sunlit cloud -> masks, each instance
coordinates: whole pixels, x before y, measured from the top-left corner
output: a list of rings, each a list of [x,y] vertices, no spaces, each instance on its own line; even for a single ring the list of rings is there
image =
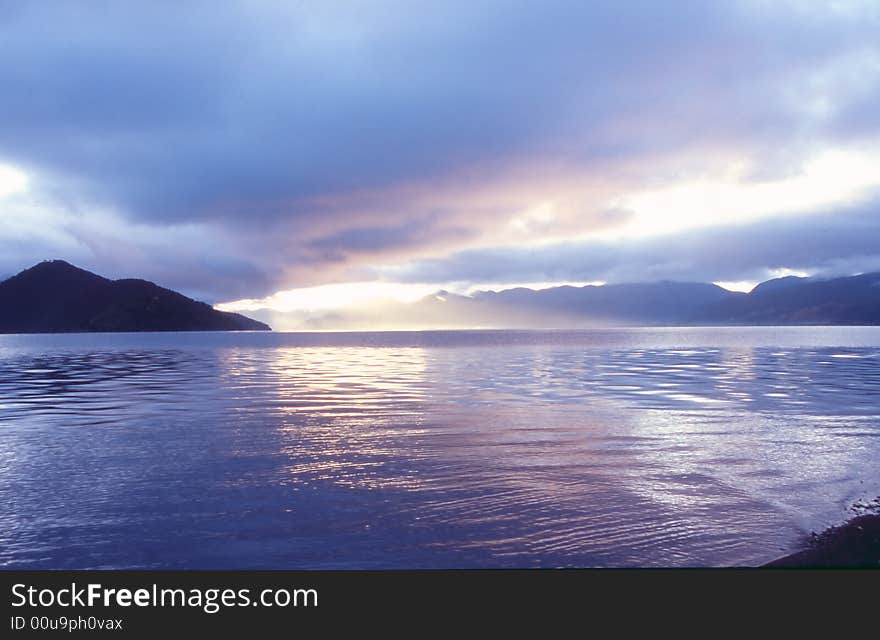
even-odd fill
[[[11,165],[0,164],[0,199],[8,196],[26,191],[28,187],[28,176],[22,171]]]
[[[729,177],[684,182],[659,189],[624,196],[612,204],[635,214],[620,228],[608,230],[604,235],[611,238],[643,237],[661,234],[677,233],[701,227],[748,223],[766,217],[778,215],[793,215],[825,210],[832,206],[847,207],[866,199],[880,187],[880,150],[868,153],[828,149],[809,160],[798,174],[776,180],[746,181],[742,175],[747,167],[740,165],[731,166]]]

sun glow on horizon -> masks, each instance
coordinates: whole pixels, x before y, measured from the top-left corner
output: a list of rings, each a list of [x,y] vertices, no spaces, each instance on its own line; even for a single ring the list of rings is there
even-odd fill
[[[746,293],[750,292],[758,283],[757,281],[714,281],[713,284],[729,291],[735,292]]]
[[[880,162],[880,147],[871,151],[827,150],[807,161],[799,173],[771,180],[748,179],[748,163],[731,163],[725,173],[715,178],[674,184],[659,189],[637,191],[607,203],[612,206],[632,213],[619,227],[590,233],[582,237],[618,242],[677,233],[705,227],[746,224],[765,218],[803,216],[836,207],[856,204],[880,189],[880,175],[875,171]],[[471,295],[477,291],[496,291],[521,287],[536,289],[564,286],[603,285],[604,281],[512,282],[481,283],[465,282],[406,283],[394,281],[393,269],[389,269],[390,280],[333,283],[279,291],[267,297],[237,300],[215,305],[218,310],[239,312],[270,311],[277,313],[327,311],[414,303],[441,290],[461,295]],[[513,220],[511,228],[527,237],[509,244],[514,247],[530,247],[559,241],[552,230],[557,219],[557,202],[548,198]],[[731,291],[750,292],[761,280],[721,280],[714,283]],[[768,270],[766,279],[807,274],[787,269]],[[6,184],[16,184],[13,178],[7,177]]]
[[[382,282],[355,282],[330,284],[279,291],[267,297],[258,299],[246,299],[215,305],[218,310],[238,312],[267,309],[279,312],[324,310],[345,308],[380,301],[412,302],[436,292],[439,287],[433,285],[409,284]]]
[[[491,283],[465,283],[423,284],[384,282],[370,282],[338,283],[279,291],[265,298],[240,300],[214,305],[217,310],[235,312],[248,312],[267,310],[282,313],[296,311],[324,311],[391,302],[405,304],[415,302],[423,298],[443,292],[469,296],[480,291],[499,291],[520,288],[539,290],[564,286],[580,287],[587,286],[604,286],[604,281],[577,282],[571,281],[551,282]]]
[[[730,291],[748,293],[754,289],[758,284],[769,280],[791,276],[799,277],[803,278],[810,277],[810,273],[805,271],[786,268],[771,269],[767,272],[767,276],[759,280],[729,281],[713,281],[714,284]]]

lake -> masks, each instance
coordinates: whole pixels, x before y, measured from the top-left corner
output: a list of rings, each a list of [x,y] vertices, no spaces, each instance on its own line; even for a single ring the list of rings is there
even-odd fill
[[[248,333],[0,335],[0,566],[8,568],[348,568],[696,566],[755,565],[795,550],[810,532],[844,520],[851,502],[880,495],[880,328],[666,328],[575,331],[509,331],[293,334]]]

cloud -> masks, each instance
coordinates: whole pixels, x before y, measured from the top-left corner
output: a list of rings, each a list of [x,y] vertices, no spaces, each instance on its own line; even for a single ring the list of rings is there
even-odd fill
[[[798,173],[807,159],[824,150],[880,140],[880,9],[872,2],[597,2],[583,3],[549,2],[116,3],[110,2],[0,3],[0,162],[28,175],[32,213],[5,227],[0,273],[46,257],[70,257],[106,273],[134,272],[214,301],[261,296],[282,288],[349,280],[382,266],[420,259],[438,261],[464,250],[496,255],[487,246],[558,241],[625,224],[632,214],[612,204],[631,192],[655,190],[725,172],[731,163],[747,163],[749,180],[760,181]],[[619,250],[591,244],[598,256]],[[533,249],[521,248],[519,260],[527,261]],[[3,200],[0,213],[15,208]]]
[[[549,244],[538,247],[507,246],[465,251],[441,259],[419,260],[382,269],[375,276],[399,282],[433,282],[439,284],[453,282],[530,282],[575,281],[638,282],[660,280],[716,281],[761,280],[770,277],[775,270],[789,269],[827,275],[847,275],[861,271],[880,270],[880,197],[868,203],[848,210],[818,213],[806,218],[761,220],[750,224],[716,227],[629,241],[590,240]]]

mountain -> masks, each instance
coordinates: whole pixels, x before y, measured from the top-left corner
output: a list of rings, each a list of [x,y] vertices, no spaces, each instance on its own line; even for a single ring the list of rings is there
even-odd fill
[[[718,324],[755,324],[806,325],[813,324],[836,325],[880,325],[880,272],[861,275],[828,279],[799,278],[770,281],[757,286],[746,296],[721,301],[703,308],[693,319]]]
[[[564,286],[538,290],[519,288],[500,291],[480,291],[467,296],[439,292],[416,303],[395,309],[394,315],[399,321],[410,317],[421,326],[477,326],[491,328],[569,328],[610,325],[681,325],[880,325],[880,272],[833,279],[788,277],[771,280],[757,285],[750,293],[732,292],[712,284],[693,282],[669,282],[614,284],[582,287]]]
[[[473,295],[478,299],[510,307],[529,307],[555,313],[574,314],[597,322],[666,324],[685,322],[701,309],[707,306],[738,298],[744,294],[731,292],[713,284],[690,282],[664,282],[636,283],[578,287],[566,286],[537,290],[520,288],[496,292],[479,292]]]
[[[209,305],[144,280],[135,279],[109,280],[60,260],[40,263],[0,283],[0,333],[106,332],[167,331],[217,331],[270,330],[269,326],[241,315],[215,310]]]
[[[694,282],[667,282],[612,284],[601,286],[562,286],[539,290],[520,288],[463,295],[441,291],[410,304],[391,301],[312,315],[305,310],[285,317],[299,329],[334,330],[452,328],[572,328],[614,325],[672,326],[719,325],[880,325],[880,272],[830,279],[787,277],[762,282],[748,293],[732,292],[713,284]],[[143,280],[110,280],[60,261],[43,262],[0,283],[0,333],[120,331],[270,330],[267,324],[236,314],[217,311],[208,305]]]
[[[764,293],[768,291],[777,291],[788,286],[799,284],[807,280],[805,277],[793,276],[787,276],[779,278],[773,279],[757,284],[750,292],[750,294],[760,293]]]

